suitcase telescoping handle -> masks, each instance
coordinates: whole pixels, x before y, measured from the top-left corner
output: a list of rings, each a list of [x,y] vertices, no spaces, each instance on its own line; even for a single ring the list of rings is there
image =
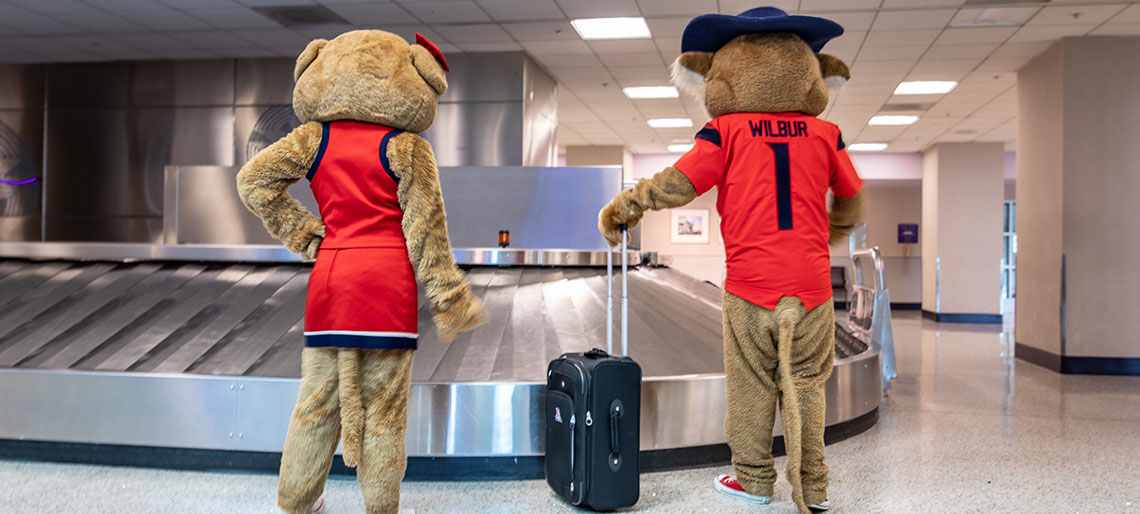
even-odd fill
[[[621,249],[622,291],[622,317],[621,334],[622,356],[628,355],[628,297],[627,266],[628,262],[627,251],[627,236],[628,228],[627,224],[621,224]],[[607,342],[607,353],[613,355],[613,276],[612,249],[607,249]]]

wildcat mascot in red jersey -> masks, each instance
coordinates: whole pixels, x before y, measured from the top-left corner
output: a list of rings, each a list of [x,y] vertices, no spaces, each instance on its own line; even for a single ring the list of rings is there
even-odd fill
[[[316,261],[308,283],[300,395],[288,429],[280,473],[278,506],[292,514],[324,511],[323,487],[339,440],[343,442],[345,464],[356,469],[368,513],[397,513],[400,486],[406,467],[405,434],[413,352],[417,343],[417,278],[424,286],[441,341],[448,342],[486,320],[481,302],[472,296],[464,274],[453,262],[436,164],[430,144],[417,135],[432,125],[439,97],[446,91],[447,62],[437,47],[417,34],[416,45],[384,31],[362,30],[310,42],[295,64],[294,112],[304,124],[251,159],[239,172],[236,183],[242,201],[288,249]],[[286,193],[288,186],[306,177],[320,207],[319,219]]]
[[[834,365],[834,310],[831,292],[829,242],[844,238],[862,217],[861,180],[855,172],[837,126],[817,118],[827,107],[829,86],[840,86],[849,76],[848,67],[836,57],[818,53],[826,42],[844,32],[838,24],[822,18],[789,15],[776,8],[755,8],[736,16],[713,14],[693,18],[682,35],[682,53],[673,66],[674,84],[701,100],[713,119],[696,133],[694,147],[672,166],[616,196],[599,214],[599,229],[612,245],[620,243],[620,224],[636,225],[645,211],[683,206],[716,186],[727,271],[723,304],[727,413],[725,431],[737,477],[721,475],[714,484],[717,490],[754,503],[770,503],[776,476],[772,453],[774,418],[780,404],[789,459],[787,476],[793,487],[793,499],[800,511],[827,510],[828,467],[824,464],[825,385]],[[829,188],[835,197],[830,213],[826,202]]]

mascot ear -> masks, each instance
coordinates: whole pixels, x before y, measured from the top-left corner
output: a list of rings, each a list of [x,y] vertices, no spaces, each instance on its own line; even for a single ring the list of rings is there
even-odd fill
[[[442,96],[446,91],[448,87],[444,71],[441,65],[426,47],[414,43],[411,47],[411,53],[412,63],[423,80],[433,89],[437,96]]]
[[[294,78],[295,83],[317,57],[321,49],[329,42],[324,39],[316,39],[309,43],[297,59],[294,71]]]
[[[414,66],[420,75],[439,97],[447,91],[447,82],[444,74],[451,70],[441,50],[433,43],[418,32],[415,35],[416,43],[411,46],[411,55]]]
[[[844,62],[838,58],[830,55],[821,53],[816,55],[820,63],[821,74],[828,88],[829,95],[833,95],[839,91],[850,77],[849,67]]]
[[[671,67],[671,76],[673,84],[679,89],[702,101],[704,100],[703,87],[707,80],[707,76],[712,65],[714,53],[690,51],[680,55]]]

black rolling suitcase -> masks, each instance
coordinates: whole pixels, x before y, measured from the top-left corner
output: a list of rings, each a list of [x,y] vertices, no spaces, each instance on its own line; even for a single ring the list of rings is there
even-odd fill
[[[545,470],[547,481],[554,491],[571,504],[596,510],[609,510],[636,505],[639,495],[639,420],[642,372],[640,366],[627,356],[617,357],[612,355],[612,251],[606,260],[609,279],[607,351],[595,349],[585,353],[568,353],[551,362],[548,368],[546,407],[546,437]],[[622,353],[626,355],[628,298],[626,283],[626,250],[623,230],[622,257]]]

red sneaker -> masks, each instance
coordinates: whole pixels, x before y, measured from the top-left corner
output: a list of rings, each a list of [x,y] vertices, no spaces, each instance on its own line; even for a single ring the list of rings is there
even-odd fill
[[[714,484],[715,489],[719,492],[739,499],[753,503],[766,505],[771,503],[772,498],[768,496],[760,496],[751,494],[745,491],[738,483],[736,479],[727,474],[718,476]]]

